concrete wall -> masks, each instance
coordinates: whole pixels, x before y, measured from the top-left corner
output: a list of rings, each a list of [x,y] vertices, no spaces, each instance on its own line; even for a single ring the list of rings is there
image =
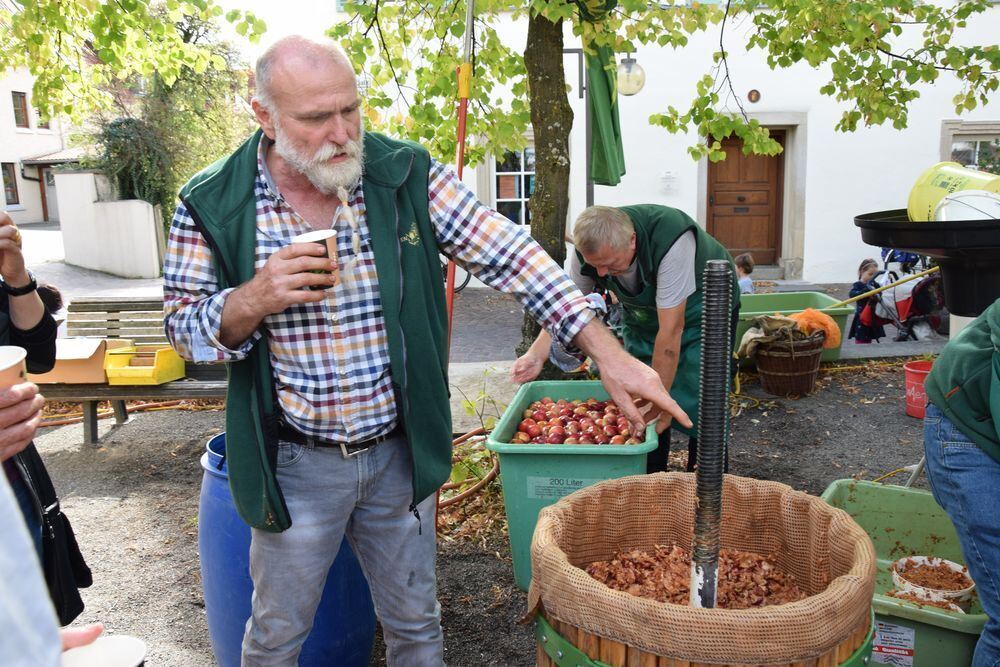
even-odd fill
[[[53,118],[48,129],[39,127],[39,118],[32,104],[32,91],[33,79],[25,68],[6,73],[0,80],[0,163],[14,163],[20,203],[12,206],[8,205],[6,209],[16,224],[41,221],[43,217],[40,184],[36,179],[40,178],[36,167],[26,167],[24,171],[26,178],[22,177],[20,160],[61,150],[65,145],[59,120]],[[16,127],[11,93],[16,91],[26,93],[28,97],[29,128]],[[6,200],[0,197],[0,209],[5,205]]]
[[[877,255],[878,249],[865,245],[852,221],[857,214],[905,207],[910,188],[920,173],[948,155],[943,137],[956,120],[1000,129],[1000,102],[996,94],[990,104],[958,117],[951,101],[961,86],[946,72],[935,83],[919,86],[920,98],[911,103],[908,127],[899,131],[887,125],[842,134],[834,129],[845,106],[817,92],[829,79],[828,68],[813,69],[806,65],[772,71],[760,51],[747,52],[738,47],[749,28],[745,20],[727,25],[730,70],[735,91],[749,115],[771,127],[787,129],[781,261],[787,277],[819,282],[849,282],[855,280],[858,263],[865,257]],[[692,161],[685,149],[700,140],[696,134],[672,135],[648,122],[649,116],[672,106],[685,110],[695,93],[695,82],[712,69],[711,54],[718,49],[718,28],[692,37],[686,47],[676,50],[656,47],[642,48],[635,55],[647,74],[646,87],[635,97],[618,97],[627,173],[617,187],[595,186],[595,204],[618,205],[646,202],[663,204],[683,209],[704,224],[707,201],[707,164]],[[570,222],[585,208],[586,179],[585,166],[584,101],[577,95],[579,85],[576,55],[566,55],[564,62],[575,117],[570,149],[572,163]],[[960,36],[961,43],[996,44],[996,26],[1000,24],[999,6],[970,23]],[[490,204],[492,174],[477,175],[468,169],[464,179]],[[502,38],[516,50],[523,50],[526,25],[510,23],[502,28]],[[760,102],[751,105],[746,96],[751,88],[761,92]],[[567,31],[566,48],[579,47],[579,42]],[[731,100],[725,108],[734,112],[738,106]]]
[[[147,202],[139,200],[111,201],[100,201],[98,179],[105,179],[102,175],[88,171],[59,173],[55,175],[59,207],[63,214],[61,226],[66,263],[127,278],[157,278],[161,273],[161,264],[157,241],[157,220],[152,206]]]

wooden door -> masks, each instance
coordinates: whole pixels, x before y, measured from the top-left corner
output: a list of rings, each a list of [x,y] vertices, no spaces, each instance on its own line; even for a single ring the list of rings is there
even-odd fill
[[[747,252],[751,253],[756,264],[775,265],[780,255],[783,169],[783,153],[776,156],[744,155],[742,151],[742,139],[726,138],[721,143],[727,159],[714,163],[710,162],[708,172],[708,212],[707,231],[728,249],[733,256]],[[785,132],[772,130],[771,134],[784,148]]]

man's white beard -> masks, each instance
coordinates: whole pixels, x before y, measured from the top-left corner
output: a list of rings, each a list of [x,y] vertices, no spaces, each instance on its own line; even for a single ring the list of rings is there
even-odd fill
[[[276,134],[274,148],[279,156],[297,171],[306,177],[321,192],[326,195],[335,195],[340,188],[350,192],[358,184],[363,172],[363,151],[364,127],[363,123],[359,125],[359,137],[355,140],[349,140],[343,147],[330,143],[325,144],[310,158],[303,155],[283,131],[280,124],[276,122],[275,127]],[[348,159],[339,163],[329,163],[328,160],[340,154],[346,154]]]

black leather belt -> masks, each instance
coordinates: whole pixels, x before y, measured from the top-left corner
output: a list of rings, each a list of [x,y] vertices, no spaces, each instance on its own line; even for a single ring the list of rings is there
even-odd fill
[[[345,458],[349,458],[357,455],[389,439],[402,434],[402,428],[399,423],[387,433],[357,443],[344,443],[334,442],[304,434],[282,421],[278,427],[278,436],[280,440],[297,444],[308,447],[331,448],[340,448]]]

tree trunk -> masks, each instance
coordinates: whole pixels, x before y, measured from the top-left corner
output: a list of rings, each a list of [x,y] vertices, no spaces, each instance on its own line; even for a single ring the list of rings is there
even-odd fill
[[[540,15],[533,15],[529,18],[527,41],[524,57],[530,98],[531,117],[535,149],[535,188],[529,203],[531,214],[531,232],[533,237],[558,264],[562,265],[565,259],[565,225],[568,212],[570,163],[569,158],[569,136],[573,123],[573,112],[567,99],[565,72],[563,65],[563,21],[555,23]],[[524,353],[539,333],[540,326],[526,315],[522,328],[522,340],[517,349],[519,355]]]

